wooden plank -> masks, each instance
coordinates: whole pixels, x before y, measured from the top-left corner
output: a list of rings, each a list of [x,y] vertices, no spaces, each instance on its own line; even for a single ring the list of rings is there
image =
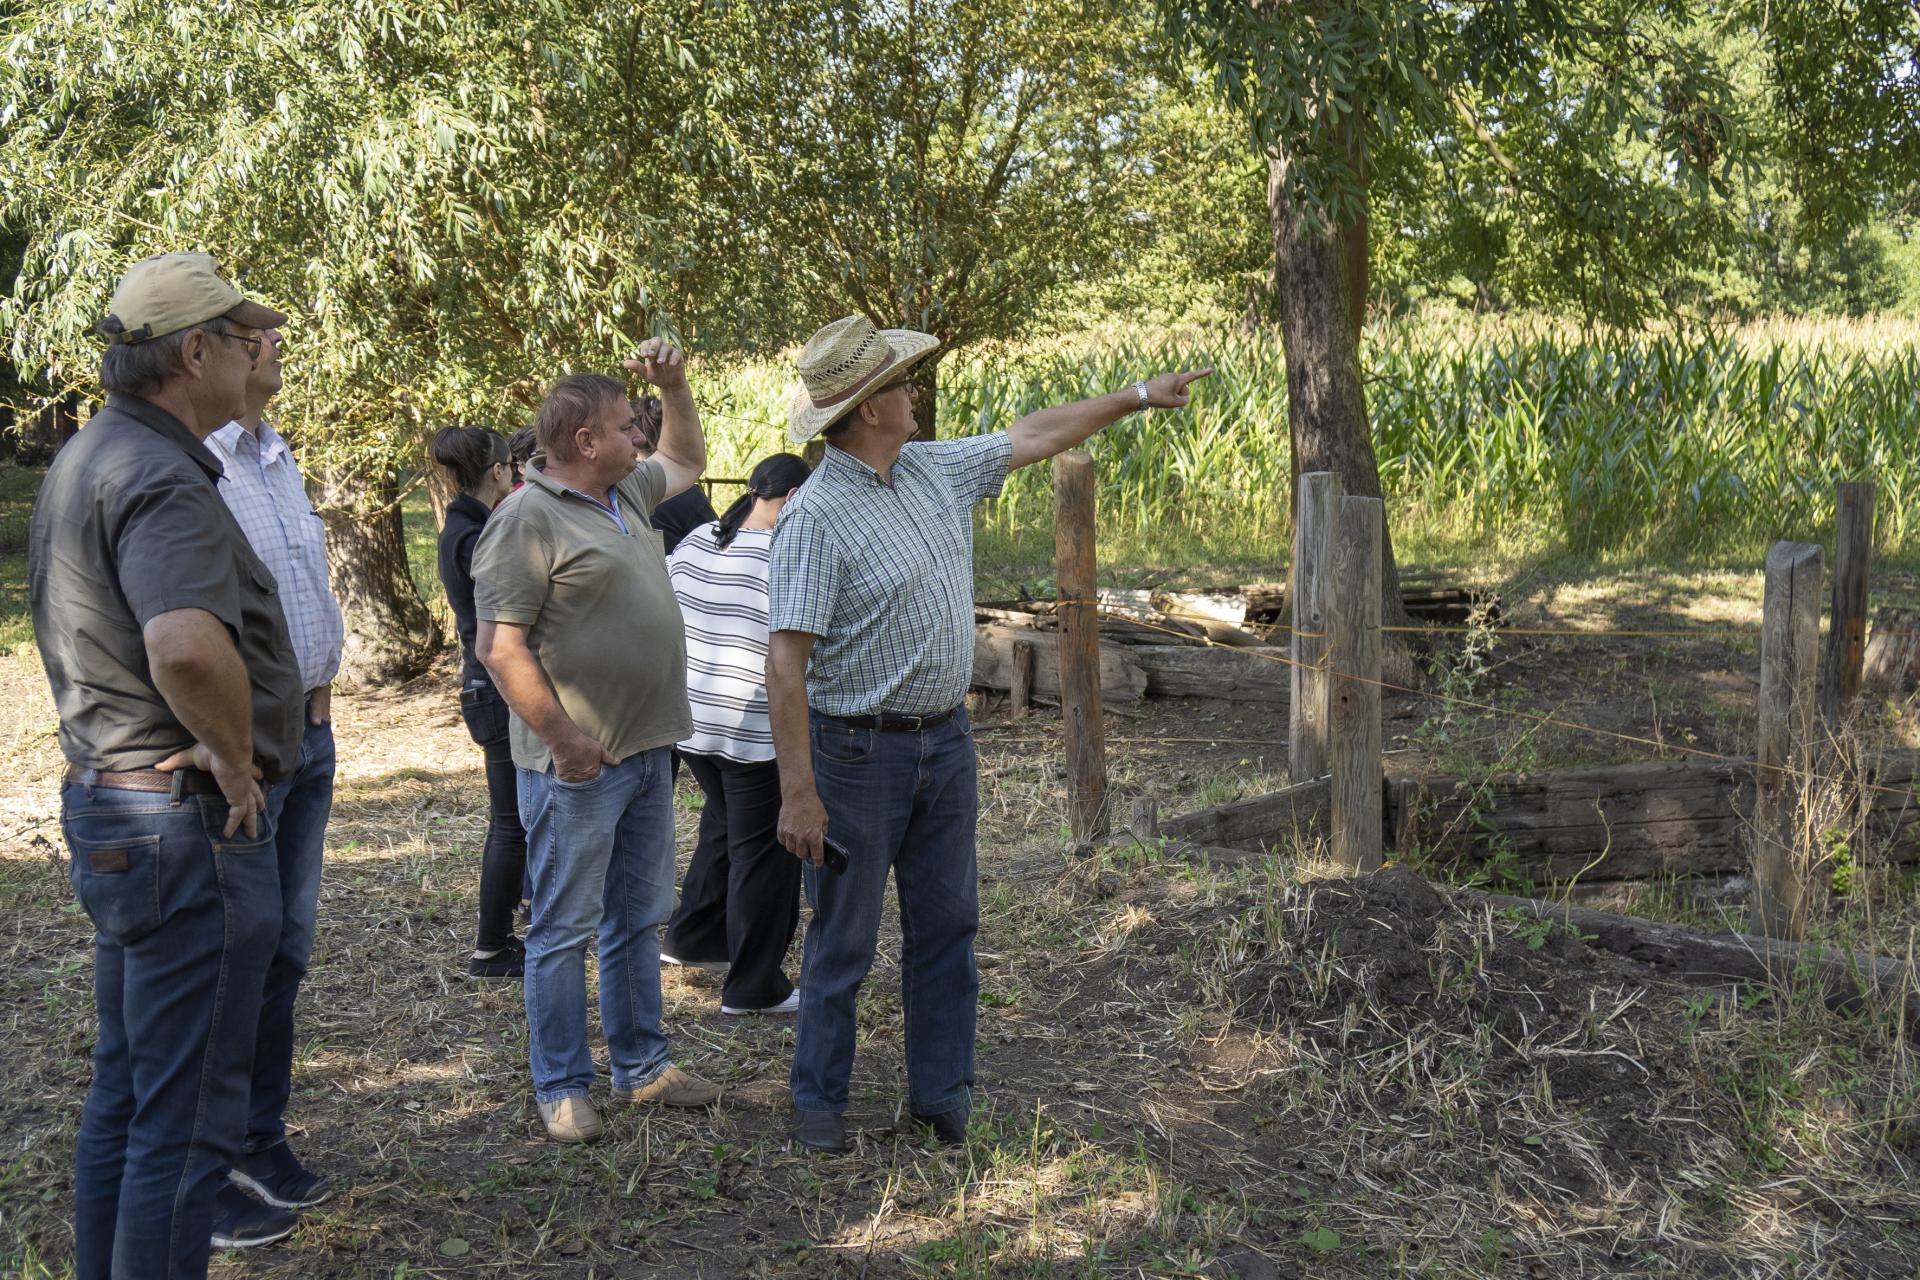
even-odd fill
[[[1029,714],[1033,694],[1036,663],[1036,648],[1033,637],[1015,637],[1012,643],[1009,686],[1011,715],[1018,719]]]
[[[1829,1004],[1903,1008],[1909,1035],[1920,1037],[1920,979],[1910,957],[1894,959],[1747,934],[1705,934],[1682,927],[1555,902],[1453,889],[1455,900],[1553,922],[1575,931],[1589,944],[1643,964],[1660,974],[1693,984],[1718,985],[1733,981],[1754,984],[1798,982],[1810,974]]]
[[[1755,810],[1754,892],[1751,917],[1759,932],[1771,938],[1792,940],[1803,934],[1812,889],[1806,835],[1799,831],[1814,732],[1822,553],[1816,544],[1776,542],[1768,554],[1763,608]]]
[[[1146,693],[1158,697],[1185,696],[1278,704],[1289,702],[1292,671],[1288,664],[1261,656],[1261,651],[1172,645],[1141,645],[1128,648],[1125,655],[1146,672]]]
[[[1061,640],[1059,649],[1063,731],[1068,772],[1068,803],[1071,834],[1077,845],[1096,839],[1107,831],[1106,792],[1107,787],[1095,553],[1095,505],[1093,459],[1084,450],[1071,450],[1054,458],[1057,578],[1060,597]]]
[[[1330,785],[1328,778],[1319,778],[1251,798],[1162,819],[1159,830],[1164,837],[1200,844],[1252,849],[1291,842],[1310,833],[1326,832]]]
[[[1861,689],[1865,654],[1874,516],[1875,485],[1871,483],[1842,483],[1837,485],[1836,554],[1828,637],[1820,691],[1820,705],[1823,718],[1830,724],[1837,723],[1851,708]]]
[[[1328,734],[1331,786],[1331,853],[1334,863],[1358,874],[1376,870],[1383,861],[1381,674],[1381,584],[1385,511],[1379,498],[1344,496],[1337,502],[1327,583],[1333,589],[1328,604],[1330,673]]]
[[[977,625],[972,680],[975,687],[1011,691],[1012,681],[1012,649],[1018,639],[1032,642],[1035,656],[1033,695],[1060,701],[1059,633],[995,624]],[[1099,648],[1101,697],[1110,702],[1137,702],[1146,692],[1148,680],[1145,670],[1130,658],[1132,650],[1125,646],[1102,643]]]
[[[1329,680],[1326,665],[1329,628],[1326,587],[1334,519],[1343,490],[1341,478],[1333,472],[1309,472],[1299,477],[1293,560],[1296,605],[1291,642],[1289,745],[1289,776],[1294,782],[1316,778],[1328,773]]]

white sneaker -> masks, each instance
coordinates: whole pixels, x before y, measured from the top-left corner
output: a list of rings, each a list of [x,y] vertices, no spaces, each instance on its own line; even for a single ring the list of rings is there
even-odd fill
[[[708,972],[725,972],[729,967],[727,963],[721,962],[695,962],[685,961],[662,950],[660,957],[661,964],[682,967],[686,967]]]
[[[795,988],[785,1000],[774,1006],[754,1009],[733,1007],[722,1003],[721,1008],[722,1015],[739,1016],[758,1014],[792,1014],[797,1012],[800,1001],[799,989]]]

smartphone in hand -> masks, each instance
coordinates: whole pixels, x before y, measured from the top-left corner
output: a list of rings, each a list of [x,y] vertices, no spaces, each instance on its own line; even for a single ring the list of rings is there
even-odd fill
[[[848,867],[849,855],[845,847],[830,835],[823,835],[823,865],[838,875],[844,873]]]

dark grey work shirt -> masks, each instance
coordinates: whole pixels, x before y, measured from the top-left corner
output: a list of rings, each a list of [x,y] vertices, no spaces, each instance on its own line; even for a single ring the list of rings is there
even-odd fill
[[[136,396],[115,395],[58,454],[42,486],[29,529],[28,586],[34,630],[58,710],[60,746],[70,763],[111,772],[144,769],[193,744],[193,738],[171,711],[152,681],[143,636],[144,624],[172,610],[201,609],[222,620],[233,637],[250,678],[255,757],[270,782],[292,771],[300,742],[304,703],[298,667],[273,579],[217,491],[220,465],[182,421]]]

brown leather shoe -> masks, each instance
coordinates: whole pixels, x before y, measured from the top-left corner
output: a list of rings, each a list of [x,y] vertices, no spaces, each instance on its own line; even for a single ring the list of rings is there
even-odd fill
[[[613,1097],[618,1101],[632,1103],[648,1103],[680,1108],[701,1108],[713,1105],[721,1096],[722,1088],[670,1065],[650,1083],[636,1090],[613,1090]]]
[[[592,1104],[585,1097],[566,1097],[550,1103],[544,1102],[538,1103],[538,1110],[549,1137],[557,1143],[590,1143],[599,1140],[603,1132],[602,1122]]]

